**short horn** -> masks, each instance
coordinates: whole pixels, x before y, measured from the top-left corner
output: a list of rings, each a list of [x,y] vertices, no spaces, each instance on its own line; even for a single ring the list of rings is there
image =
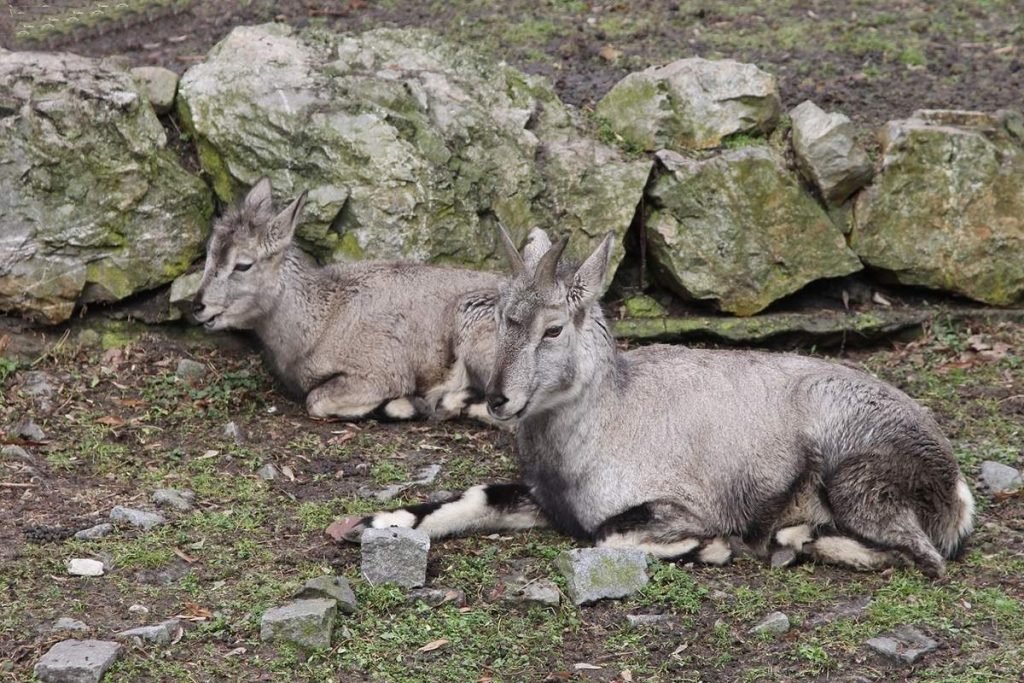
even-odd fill
[[[508,233],[503,224],[499,222],[498,227],[501,242],[514,275],[519,276],[526,272],[526,267],[523,259]]]
[[[552,287],[555,283],[555,279],[558,263],[568,243],[568,237],[562,237],[547,251],[538,263],[534,280],[537,285],[541,287]]]

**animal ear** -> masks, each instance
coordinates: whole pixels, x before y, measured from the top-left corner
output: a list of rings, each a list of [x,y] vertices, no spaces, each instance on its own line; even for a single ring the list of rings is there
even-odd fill
[[[307,191],[303,191],[292,203],[276,216],[268,225],[259,240],[261,251],[266,255],[275,254],[284,250],[291,242],[307,198]]]
[[[615,234],[611,231],[596,249],[577,270],[567,294],[568,301],[571,309],[576,310],[587,308],[599,299],[604,290],[604,283],[610,263]]]
[[[513,276],[519,276],[526,272],[526,268],[523,259],[504,226],[499,221],[498,226],[500,243],[501,242],[512,270]]]
[[[560,259],[565,249],[568,242],[568,237],[563,237],[546,251],[538,263],[534,275],[534,282],[536,286],[542,289],[550,288],[555,285],[557,268]]]
[[[528,270],[532,270],[536,268],[543,255],[551,248],[552,244],[550,238],[543,229],[535,227],[530,231],[527,242],[522,252],[523,260]]]
[[[265,211],[269,213],[272,205],[272,187],[270,179],[264,175],[250,190],[243,201],[244,205],[256,210],[256,212]]]

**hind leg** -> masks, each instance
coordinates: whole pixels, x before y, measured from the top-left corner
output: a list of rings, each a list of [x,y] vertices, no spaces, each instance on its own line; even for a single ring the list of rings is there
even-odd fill
[[[610,518],[601,524],[596,533],[596,545],[600,547],[631,548],[640,550],[660,559],[698,561],[706,564],[724,565],[732,559],[732,550],[726,537],[707,533],[700,521],[683,508],[670,503],[650,502],[629,509]]]
[[[316,387],[306,396],[306,408],[311,417],[322,419],[349,419],[374,418],[387,421],[416,419],[423,416],[423,407],[411,396],[399,395],[376,383],[345,375],[338,375]]]
[[[914,508],[922,506],[915,499],[915,486],[920,486],[919,480],[928,474],[919,472],[895,471],[901,464],[897,458],[886,458],[879,455],[869,454],[849,457],[841,466],[827,486],[828,498],[836,528],[847,533],[841,535],[863,540],[862,547],[874,546],[881,551],[896,551],[908,557],[924,573],[934,579],[945,574],[945,560],[926,533]]]

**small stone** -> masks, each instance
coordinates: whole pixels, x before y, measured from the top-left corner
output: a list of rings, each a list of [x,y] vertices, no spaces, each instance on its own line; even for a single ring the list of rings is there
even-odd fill
[[[365,498],[371,498],[381,502],[386,502],[396,497],[410,486],[406,483],[386,485],[383,489],[376,490],[369,487],[361,487],[357,490],[357,494]]]
[[[426,579],[427,558],[430,545],[429,536],[421,530],[398,527],[381,529],[366,529],[361,536],[362,561],[361,566],[362,574],[371,585],[394,583],[407,588],[422,586]]]
[[[257,471],[257,476],[264,481],[272,481],[276,480],[279,474],[278,470],[272,463],[268,463]]]
[[[557,585],[547,579],[538,579],[540,580],[530,582],[525,585],[516,593],[515,597],[520,600],[526,602],[534,602],[549,605],[556,606],[560,603],[561,593]]]
[[[203,275],[203,271],[197,271],[192,273],[188,273],[179,277],[173,281],[169,294],[169,305],[177,310],[191,320],[195,320],[191,317],[194,298],[200,286]]]
[[[567,579],[567,593],[576,605],[594,602],[601,599],[625,597],[643,588],[649,580],[647,572],[647,557],[641,550],[606,548],[582,548],[563,552],[556,560],[555,564]]]
[[[191,490],[181,490],[165,488],[155,490],[152,496],[152,501],[156,504],[161,506],[170,507],[183,512],[191,510],[193,506],[195,495]]]
[[[670,625],[674,623],[673,615],[668,614],[630,614],[626,615],[627,622],[634,627],[641,627]]]
[[[162,115],[168,113],[172,108],[178,86],[179,78],[176,73],[166,68],[154,66],[143,66],[130,69],[130,73],[139,88],[149,101],[155,113]]]
[[[118,658],[122,648],[121,644],[106,641],[69,639],[59,642],[43,655],[35,666],[35,675],[44,683],[98,683],[106,672]]]
[[[51,631],[85,631],[90,628],[83,622],[79,620],[67,617],[61,617],[55,622],[51,628]]]
[[[262,617],[260,637],[263,642],[281,641],[290,643],[306,649],[320,649],[329,647],[336,614],[336,605],[333,600],[321,599],[302,599],[266,611]]]
[[[431,493],[427,496],[427,501],[431,503],[444,503],[452,500],[457,496],[454,492],[446,490],[439,490]]]
[[[206,376],[207,372],[206,366],[193,360],[185,358],[180,360],[176,369],[176,376],[182,379],[189,380],[200,379]]]
[[[67,562],[68,573],[72,575],[92,577],[102,576],[104,573],[104,566],[102,562],[94,559],[80,558],[73,558]]]
[[[151,528],[166,523],[166,518],[158,513],[120,506],[115,506],[110,513],[110,519],[116,522],[122,522],[147,530]]]
[[[8,445],[0,449],[0,456],[5,460],[18,460],[26,464],[32,465],[36,465],[36,459],[25,449],[20,446],[14,445]]]
[[[46,372],[40,371],[29,371],[22,375],[23,380],[21,391],[26,395],[33,398],[50,398],[55,392],[53,384],[54,378]]]
[[[230,440],[237,445],[240,445],[245,442],[245,436],[243,431],[233,420],[224,425],[222,432],[224,437]]]
[[[771,556],[771,567],[776,568],[783,568],[791,565],[797,560],[797,554],[793,548],[785,547],[787,548],[781,548],[773,552]]]
[[[128,609],[128,613],[139,614],[148,614],[149,609],[143,605],[139,604],[132,604]]]
[[[37,442],[41,442],[46,440],[45,433],[33,420],[29,419],[19,423],[15,429],[15,434],[27,440]]]
[[[166,645],[170,644],[176,635],[180,626],[180,621],[176,619],[171,619],[155,625],[145,626],[130,629],[122,631],[116,634],[115,638],[122,640],[126,639],[152,643],[159,645]]]
[[[411,483],[417,485],[428,485],[434,482],[440,473],[442,468],[440,464],[431,464],[418,469]]]
[[[408,602],[420,601],[431,607],[437,607],[446,603],[451,603],[457,607],[463,607],[466,603],[465,593],[462,590],[441,588],[428,588],[424,587],[411,590],[407,596]]]
[[[307,580],[302,588],[293,597],[298,599],[319,598],[336,600],[338,609],[347,614],[351,614],[356,611],[357,601],[347,579],[341,576],[322,576]]]
[[[757,634],[771,634],[780,635],[786,633],[790,628],[790,621],[787,615],[781,612],[776,611],[769,614],[758,624],[749,630],[750,633]]]
[[[797,163],[804,175],[817,186],[825,200],[832,205],[839,205],[871,179],[873,172],[873,164],[862,147],[855,141],[855,130],[849,118],[839,113],[827,113],[808,100],[793,108],[790,113],[792,124],[792,141]]]
[[[1011,493],[1022,487],[1022,476],[1020,471],[1004,464],[992,461],[986,461],[981,465],[980,484],[989,494],[1002,494]]]
[[[80,530],[74,534],[74,538],[81,540],[94,540],[102,538],[108,535],[114,531],[114,526],[109,523],[101,523],[88,528]]]
[[[865,643],[869,648],[882,655],[905,664],[913,664],[924,655],[938,649],[938,642],[926,636],[917,629],[907,624],[896,628],[889,634],[870,639]]]

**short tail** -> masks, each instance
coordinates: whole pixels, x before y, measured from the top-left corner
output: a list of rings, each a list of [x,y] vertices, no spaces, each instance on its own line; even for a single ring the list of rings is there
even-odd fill
[[[957,559],[963,552],[966,540],[973,530],[975,510],[975,499],[964,477],[959,475],[956,483],[954,509],[949,519],[943,526],[936,530],[936,536],[933,540],[937,548],[946,559]]]

